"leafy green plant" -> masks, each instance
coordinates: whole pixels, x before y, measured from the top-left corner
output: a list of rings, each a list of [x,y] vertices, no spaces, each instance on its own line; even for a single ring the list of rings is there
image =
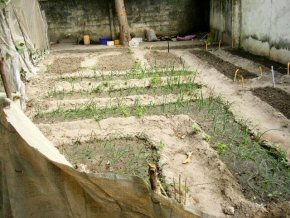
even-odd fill
[[[217,145],[217,150],[219,155],[223,155],[228,148],[228,145],[227,144],[219,143]]]

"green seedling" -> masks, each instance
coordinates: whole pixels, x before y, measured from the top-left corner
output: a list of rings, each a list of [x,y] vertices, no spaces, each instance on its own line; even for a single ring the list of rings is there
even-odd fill
[[[211,136],[205,133],[203,136],[203,140],[207,141],[205,142],[210,142],[211,138]]]
[[[200,132],[201,131],[201,127],[196,123],[192,124],[193,135],[194,134],[196,134]]]
[[[223,155],[228,148],[228,145],[227,144],[219,143],[217,145],[218,154],[221,155]]]

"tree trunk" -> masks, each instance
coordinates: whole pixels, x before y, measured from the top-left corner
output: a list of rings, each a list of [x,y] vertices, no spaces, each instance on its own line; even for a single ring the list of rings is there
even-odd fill
[[[129,27],[127,17],[126,11],[124,3],[124,0],[115,0],[115,5],[118,18],[119,22],[120,32],[120,39],[122,44],[126,46],[130,45],[129,44],[130,39],[131,40]]]

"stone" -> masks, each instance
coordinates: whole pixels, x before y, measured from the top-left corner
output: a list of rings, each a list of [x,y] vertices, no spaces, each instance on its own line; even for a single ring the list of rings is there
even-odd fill
[[[234,207],[230,206],[223,208],[223,213],[229,215],[234,215],[235,211]]]

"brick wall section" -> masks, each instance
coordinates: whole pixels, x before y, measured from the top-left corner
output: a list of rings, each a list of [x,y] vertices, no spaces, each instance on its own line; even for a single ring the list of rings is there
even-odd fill
[[[68,35],[74,40],[78,37],[82,36],[84,31],[89,32],[92,38],[96,40],[100,37],[109,37],[118,32],[118,23],[114,7],[114,1],[98,0],[40,0],[42,8],[45,12],[49,27],[49,34],[51,41],[62,40]],[[209,1],[191,0],[145,0],[141,1],[129,0],[125,0],[129,24],[131,28],[131,32],[133,32],[138,36],[143,36],[145,28],[150,27],[154,29],[157,33],[192,33],[201,30],[207,30],[209,25],[209,16],[207,15],[209,5]],[[110,4],[113,16],[110,16]]]

